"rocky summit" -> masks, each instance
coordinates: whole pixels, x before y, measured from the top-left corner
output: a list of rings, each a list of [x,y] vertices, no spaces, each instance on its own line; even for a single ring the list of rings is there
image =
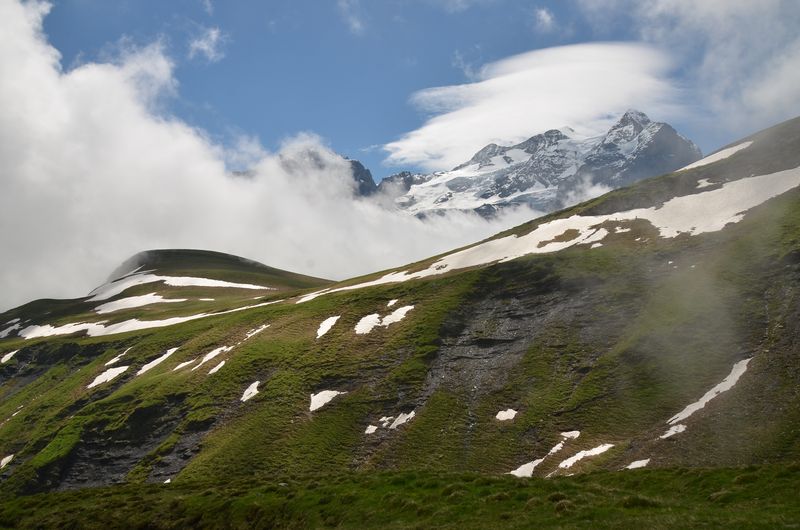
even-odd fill
[[[585,138],[577,136],[572,129],[550,130],[513,146],[487,145],[466,162],[449,171],[426,174],[400,173],[383,179],[379,188],[394,198],[397,207],[419,216],[424,216],[453,210],[474,211],[489,218],[504,208],[524,205],[543,213],[552,212],[610,190],[631,184],[639,180],[675,170],[701,158],[700,150],[668,124],[652,121],[642,112],[630,109],[603,135]]]

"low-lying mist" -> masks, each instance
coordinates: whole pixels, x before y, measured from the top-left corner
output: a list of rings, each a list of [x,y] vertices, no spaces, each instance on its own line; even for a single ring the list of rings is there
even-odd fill
[[[38,3],[0,3],[0,37],[4,45],[0,51],[0,164],[3,179],[0,200],[2,263],[0,270],[0,311],[40,297],[54,298],[83,296],[104,280],[125,259],[138,251],[155,248],[202,248],[237,254],[274,266],[316,276],[339,279],[397,266],[476,241],[537,215],[528,209],[511,212],[490,222],[475,215],[458,213],[422,221],[372,200],[355,198],[349,163],[326,147],[316,136],[303,134],[286,141],[277,154],[267,152],[251,139],[231,148],[218,145],[203,131],[160,111],[163,98],[176,96],[177,86],[172,63],[158,44],[126,51],[113,63],[87,63],[65,72],[58,51],[48,43],[41,26],[49,6]],[[231,174],[226,161],[252,168],[246,176]]]

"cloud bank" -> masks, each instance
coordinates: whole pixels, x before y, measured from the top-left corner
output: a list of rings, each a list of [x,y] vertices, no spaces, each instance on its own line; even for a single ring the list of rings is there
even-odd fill
[[[0,169],[2,189],[0,196],[0,310],[37,298],[83,296],[100,283],[122,261],[139,250],[154,248],[204,248],[241,255],[278,267],[326,277],[342,278],[404,264],[484,237],[531,216],[529,212],[493,225],[473,216],[455,216],[425,222],[354,198],[349,163],[328,149],[315,136],[303,135],[287,141],[279,153],[267,153],[254,138],[246,138],[229,149],[212,142],[204,131],[159,112],[163,98],[174,97],[178,89],[171,62],[158,44],[125,52],[113,63],[88,63],[65,72],[58,51],[50,45],[42,31],[42,20],[50,8],[46,3],[1,0],[0,5],[0,102]],[[231,176],[225,163],[235,161],[253,168],[249,176]]]
[[[570,125],[585,133],[596,133],[606,128],[614,117],[630,107],[641,108],[656,116],[673,111],[678,94],[666,77],[672,65],[667,55],[647,45],[630,43],[592,43],[550,48],[528,52],[485,65],[478,74],[478,80],[471,83],[427,89],[413,94],[412,103],[432,116],[419,128],[386,145],[389,163],[396,165],[416,165],[431,170],[449,169],[467,160],[478,150],[489,143],[509,145],[548,129]]]

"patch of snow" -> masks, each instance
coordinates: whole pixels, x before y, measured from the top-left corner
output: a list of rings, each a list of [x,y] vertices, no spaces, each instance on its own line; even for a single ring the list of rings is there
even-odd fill
[[[213,298],[200,298],[199,301],[210,302],[212,302],[216,300]]]
[[[675,424],[687,419],[699,410],[705,407],[708,402],[715,398],[720,394],[729,390],[737,383],[739,379],[746,371],[748,365],[752,358],[748,358],[734,364],[733,368],[726,378],[707,392],[697,401],[685,407],[682,411],[670,418],[667,422],[669,424]]]
[[[209,361],[213,359],[219,355],[228,352],[234,348],[227,346],[223,346],[215,349],[205,354],[198,365],[192,368],[192,372],[196,370]]]
[[[16,323],[20,321],[22,319],[18,318],[15,318],[5,323],[5,325],[8,325]]]
[[[565,432],[560,433],[562,437],[569,439],[577,439],[580,435],[580,431],[569,431]]]
[[[625,469],[635,469],[642,468],[646,467],[649,463],[651,459],[646,459],[642,460],[638,460],[633,462],[628,465]]]
[[[138,376],[143,374],[160,364],[167,359],[180,348],[176,347],[167,350],[163,355],[157,358],[146,364],[138,371],[136,375]]]
[[[697,189],[701,189],[707,187],[715,185],[708,180],[710,179],[699,179],[696,186]]]
[[[686,166],[676,171],[682,171],[704,166],[727,158],[740,151],[752,145],[753,141],[748,141],[729,148],[721,150],[693,163]]]
[[[379,419],[379,423],[380,422],[382,427],[385,428],[394,420],[394,417],[390,417],[384,416]]]
[[[496,415],[496,419],[500,421],[504,421],[511,420],[517,415],[517,411],[513,409],[509,408],[509,409],[499,411]]]
[[[251,284],[235,283],[204,278],[167,276],[139,273],[125,277],[97,288],[90,293],[90,298],[86,301],[91,302],[105,300],[123,292],[128,289],[134,286],[157,282],[164,282],[165,285],[179,287],[187,287],[191,286],[202,287],[213,287],[264,290],[274,290],[274,288],[265,286]]]
[[[0,332],[0,339],[8,337],[12,332],[16,330],[21,328],[21,324],[17,323],[16,323],[1,331]]]
[[[628,227],[618,227],[615,229],[615,233],[623,233],[630,232],[632,229]]]
[[[391,307],[395,305],[398,301],[398,299],[393,299],[388,302],[386,307]]]
[[[376,432],[378,427],[373,425],[368,425],[364,432],[366,434],[372,434]]]
[[[164,482],[164,484],[168,484],[171,483],[171,479],[166,479]]]
[[[319,325],[316,338],[318,339],[326,334],[340,318],[340,314],[339,316],[333,316],[326,319]]]
[[[245,391],[240,399],[243,403],[253,397],[258,394],[258,386],[261,381],[256,381],[250,385]]]
[[[244,340],[248,340],[254,336],[260,333],[266,329],[271,325],[268,324],[264,324],[256,328],[255,328],[247,332]]]
[[[603,246],[603,244],[598,242],[599,243],[594,243],[589,247],[593,249],[595,248],[598,248]]]
[[[408,306],[404,306],[397,309],[390,314],[383,318],[380,325],[386,327],[394,323],[401,321],[414,307],[412,304]]]
[[[563,449],[565,441],[563,440],[558,443],[548,452],[548,456],[556,453]]]
[[[151,293],[143,295],[130,297],[105,303],[100,305],[95,308],[95,312],[102,314],[110,313],[124,309],[128,309],[140,307],[153,304],[185,302],[188,299],[172,299],[164,298],[160,295],[156,293]]]
[[[678,424],[672,426],[663,434],[658,438],[665,439],[677,434],[684,432],[686,430],[687,426],[683,424]]]
[[[415,411],[411,411],[410,413],[401,413],[394,421],[389,427],[389,429],[395,429],[399,426],[407,422],[412,419],[415,415]]]
[[[56,327],[51,325],[31,325],[20,331],[19,336],[28,339],[61,335],[67,335],[83,331],[90,337],[111,335],[133,331],[170,326],[203,318],[217,316],[257,308],[281,302],[284,300],[278,300],[212,313],[204,313],[182,317],[173,317],[161,320],[152,320],[142,321],[135,318],[114,324],[105,325],[106,321],[102,321],[90,323],[71,323]]]
[[[673,238],[681,234],[694,235],[722,230],[727,224],[740,222],[749,210],[800,185],[800,167],[784,171],[727,182],[719,188],[701,193],[672,198],[661,205],[596,216],[575,215],[542,223],[529,233],[521,236],[512,235],[487,241],[442,257],[426,268],[418,271],[394,271],[374,280],[333,289],[324,289],[301,297],[296,303],[303,303],[322,295],[374,286],[400,282],[442,274],[455,270],[498,262],[506,262],[529,254],[552,253],[580,244],[587,244],[602,240],[609,233],[598,225],[609,221],[616,222],[631,221],[639,219],[649,221],[658,231],[661,238]],[[568,241],[553,241],[570,229],[578,230],[579,236]]]
[[[559,468],[563,469],[567,469],[571,467],[576,463],[584,458],[598,455],[603,453],[615,446],[612,444],[603,444],[592,449],[579,451],[577,454],[563,461],[559,464]]]
[[[213,374],[217,372],[225,365],[226,361],[222,359],[222,361],[209,371],[208,374],[209,375]]]
[[[173,367],[173,371],[177,371],[196,362],[197,358],[191,360],[183,362],[179,364],[174,368]]]
[[[546,459],[542,458],[522,465],[516,469],[509,472],[508,474],[510,474],[520,478],[528,478],[532,477],[534,469]]]
[[[96,377],[87,387],[88,390],[104,383],[109,382],[126,371],[127,371],[130,366],[121,366],[119,367],[111,368]]]
[[[324,390],[316,394],[311,394],[310,399],[309,411],[314,411],[320,408],[328,403],[335,397],[342,394],[345,394],[346,392],[337,391],[333,390]]]
[[[374,327],[378,326],[381,322],[381,318],[379,314],[375,313],[366,316],[359,320],[355,327],[355,334],[367,334],[371,332]]]
[[[0,460],[0,470],[4,468],[13,460],[14,456],[13,454],[12,454],[5,457]]]
[[[117,362],[133,348],[129,347],[120,354],[105,363],[105,366],[110,366],[116,363]]]
[[[0,364],[4,364],[10,361],[13,357],[19,350],[15,350],[5,354],[1,359],[0,357]]]

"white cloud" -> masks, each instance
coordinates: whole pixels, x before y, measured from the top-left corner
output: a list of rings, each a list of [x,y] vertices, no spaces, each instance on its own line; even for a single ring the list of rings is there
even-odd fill
[[[213,15],[214,10],[214,6],[213,5],[212,0],[201,0],[202,6],[205,11],[209,16]]]
[[[630,107],[640,108],[658,117],[673,109],[677,92],[665,78],[671,64],[665,55],[643,44],[600,43],[558,47],[528,52],[486,65],[479,72],[479,81],[467,84],[432,88],[416,93],[411,101],[423,111],[434,115],[419,128],[386,145],[389,163],[396,165],[418,165],[431,170],[449,169],[468,159],[479,149],[491,142],[505,144],[520,141],[547,129],[570,125],[582,133],[595,133],[608,126],[611,118]]]
[[[153,102],[176,91],[172,64],[158,45],[130,51],[113,63],[88,63],[64,72],[59,55],[42,34],[42,18],[48,10],[44,4],[2,1],[0,5],[0,101],[7,103],[0,107],[0,249],[0,307],[8,308],[38,297],[71,297],[85,295],[124,259],[141,250],[153,248],[204,248],[241,255],[279,267],[314,275],[341,278],[404,264],[487,236],[522,219],[508,219],[502,224],[489,224],[473,216],[458,216],[423,222],[404,214],[386,210],[371,202],[353,199],[349,163],[325,147],[316,137],[305,135],[287,141],[278,153],[266,153],[256,139],[246,137],[231,151],[213,143],[207,134],[175,118],[155,113]],[[225,160],[238,160],[254,169],[248,178],[231,178]]]
[[[221,49],[223,43],[227,40],[227,36],[217,27],[203,28],[202,33],[190,41],[189,46],[189,58],[194,58],[199,55],[204,56],[209,62],[216,62],[224,58],[224,53]]]
[[[673,54],[687,74],[685,80],[699,108],[704,109],[716,126],[735,129],[738,135],[800,114],[800,11],[796,0],[655,0],[645,3],[633,0],[578,0],[599,33],[623,24],[632,26],[642,39],[655,44]]]
[[[428,0],[428,2],[438,6],[449,12],[455,13],[464,11],[475,5],[488,4],[495,2],[497,0]]]
[[[536,8],[533,14],[535,27],[537,31],[544,33],[550,32],[554,30],[556,26],[556,22],[554,14],[543,6],[542,8]]]
[[[365,29],[363,19],[359,11],[359,0],[337,0],[337,7],[342,18],[347,25],[350,32],[355,35],[359,35],[363,33]]]

